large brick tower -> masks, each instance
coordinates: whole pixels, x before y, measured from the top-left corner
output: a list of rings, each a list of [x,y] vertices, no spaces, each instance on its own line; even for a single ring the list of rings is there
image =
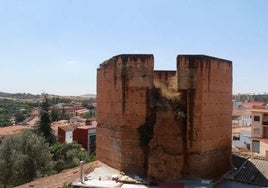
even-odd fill
[[[184,177],[191,177],[214,178],[219,177],[231,168],[231,121],[232,103],[231,99],[232,93],[232,61],[201,55],[178,55],[177,60],[177,71],[154,71],[153,55],[130,55],[116,56],[102,63],[97,73],[97,151],[97,159],[102,161],[120,170],[130,173],[136,173],[146,175],[160,179],[174,179]]]

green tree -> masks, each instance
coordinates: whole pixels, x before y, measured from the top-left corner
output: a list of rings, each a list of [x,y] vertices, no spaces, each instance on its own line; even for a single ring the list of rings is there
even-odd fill
[[[95,117],[95,116],[88,112],[87,113],[81,114],[80,117],[82,118],[89,119]]]
[[[44,96],[44,100],[41,105],[40,112],[40,120],[37,125],[37,131],[38,135],[43,136],[46,140],[47,142],[51,144],[55,142],[56,140],[55,136],[52,134],[51,123],[49,111],[49,107],[48,100],[45,94]]]
[[[68,120],[71,118],[69,116],[66,112],[65,108],[62,108],[62,109],[59,116],[60,118],[60,120]]]
[[[95,159],[96,158],[92,155],[89,155],[84,151],[81,150],[82,146],[78,143],[76,142],[68,143],[61,143],[57,142],[51,146],[51,151],[53,155],[53,159],[55,162],[55,170],[58,172],[62,171],[63,169],[70,168],[77,166],[81,160],[88,162],[94,161]]]
[[[50,114],[51,120],[52,122],[57,121],[58,121],[60,117],[59,118],[60,114],[59,116],[59,112],[54,106],[51,110]]]
[[[53,173],[53,163],[51,154],[49,146],[42,137],[40,137],[35,134],[30,130],[25,130],[19,134],[5,137],[0,147],[0,183],[5,187],[14,186],[22,184],[33,180],[36,178],[45,176]]]
[[[12,124],[10,120],[10,116],[6,110],[0,110],[0,127],[4,127],[9,126]]]
[[[21,122],[25,120],[26,118],[24,114],[20,112],[18,112],[15,114],[15,118],[16,122]]]
[[[65,120],[69,120],[70,118],[68,114],[67,114],[65,109],[63,108],[60,110],[59,110],[54,107],[51,109],[50,115],[52,123],[54,121]]]

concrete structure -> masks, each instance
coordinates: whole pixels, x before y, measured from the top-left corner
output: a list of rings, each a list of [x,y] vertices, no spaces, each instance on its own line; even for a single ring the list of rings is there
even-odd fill
[[[251,127],[247,126],[249,127],[240,127],[232,128],[232,137],[233,137],[232,141],[232,145],[240,149],[243,149],[250,150],[251,146]]]
[[[252,126],[252,151],[255,153],[260,154],[264,156],[266,156],[266,149],[265,139],[268,139],[268,109],[264,108],[262,109],[255,109],[251,110],[253,119]],[[260,144],[261,139],[265,141],[262,144],[262,145],[264,149],[260,149],[262,148]],[[268,154],[268,149],[267,151],[267,156]],[[259,151],[263,150],[262,151],[262,152]]]
[[[82,109],[75,111],[76,115],[76,116],[80,116],[90,112],[90,110],[88,109],[82,108],[84,109]]]
[[[75,117],[71,117],[69,121],[70,124],[79,124],[84,125],[86,123],[86,119],[82,118],[79,116],[73,116]]]
[[[58,129],[58,141],[64,143],[62,142],[71,143],[73,142],[73,132],[78,126],[71,125],[68,125],[64,126],[59,126]]]
[[[53,106],[53,108],[59,111],[60,112],[64,111],[69,117],[73,117],[76,116],[76,111],[83,109],[82,104],[83,103],[77,102],[72,102],[70,103],[59,103]]]
[[[268,183],[268,160],[263,158],[257,157],[251,158],[247,153],[233,152],[233,167],[231,171],[227,174],[226,175],[224,179],[226,179],[218,185],[214,186],[214,187],[221,188],[262,188],[267,187]]]
[[[261,139],[260,142],[260,156],[268,158],[268,139]]]
[[[73,133],[73,140],[77,141],[79,143],[86,149],[88,153],[95,153],[96,147],[96,125],[91,125],[87,126],[80,126],[75,129]]]
[[[154,71],[154,61],[153,55],[118,55],[101,64],[97,72],[97,123],[97,159],[102,161],[113,167],[128,173],[135,173],[159,179],[174,179],[184,177],[191,177],[214,178],[221,176],[231,168],[231,133],[232,111],[232,62],[218,58],[201,55],[178,55],[177,60],[177,71]]]
[[[233,114],[232,125],[234,127],[238,127],[251,126],[252,124],[252,118],[251,111],[246,109],[247,110],[233,110],[232,116]]]
[[[68,120],[58,120],[60,121],[55,121],[51,123],[52,134],[56,136],[57,138],[58,136],[58,127],[63,126],[65,126],[69,125],[69,124]]]
[[[86,149],[88,153],[95,153],[96,145],[96,123],[97,122],[88,120],[87,125],[86,124],[82,125],[78,124],[73,124],[65,126],[59,126],[58,129],[58,141],[64,143],[62,142],[71,143],[74,141],[78,142],[80,144]]]

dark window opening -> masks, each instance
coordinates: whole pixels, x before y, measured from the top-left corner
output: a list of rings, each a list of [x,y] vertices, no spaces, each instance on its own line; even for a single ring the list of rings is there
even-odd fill
[[[254,121],[255,121],[259,122],[260,120],[260,116],[254,116]]]
[[[233,136],[233,140],[240,140],[240,136]]]
[[[268,114],[264,114],[263,117],[263,125],[268,125]]]

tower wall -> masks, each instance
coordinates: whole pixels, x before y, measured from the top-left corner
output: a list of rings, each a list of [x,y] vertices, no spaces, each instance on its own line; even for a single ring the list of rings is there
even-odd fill
[[[231,131],[232,97],[232,63],[233,62],[217,58],[201,55],[181,55],[177,57],[178,90],[182,92],[183,100],[187,102],[184,105],[187,114],[185,123],[187,128],[186,131],[186,149],[185,153],[186,157],[184,171],[185,176],[189,175],[194,176],[199,176],[209,178],[213,178],[218,177],[229,170],[231,167]]]
[[[137,127],[143,125],[147,121],[148,111],[148,92],[153,86],[153,55],[119,55],[101,64],[97,72],[97,94],[97,123],[98,121],[96,143],[97,147],[96,151],[97,159],[102,161],[118,169],[128,172],[142,173],[144,170],[144,152],[140,145],[140,139]]]

